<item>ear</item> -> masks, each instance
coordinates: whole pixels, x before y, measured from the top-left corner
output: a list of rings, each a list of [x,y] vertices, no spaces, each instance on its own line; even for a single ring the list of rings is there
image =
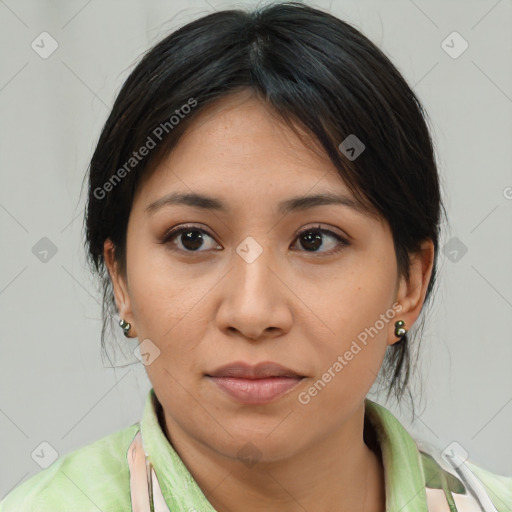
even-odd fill
[[[403,308],[396,314],[395,321],[403,320],[405,324],[404,327],[409,331],[420,314],[425,298],[428,285],[432,273],[435,251],[433,241],[427,238],[421,245],[419,252],[410,255],[410,265],[409,278],[407,281],[405,276],[400,276],[396,300]],[[391,345],[399,341],[398,337],[394,335],[394,321],[388,337],[388,344]]]
[[[110,239],[106,239],[104,243],[104,248],[103,255],[111,280],[113,289],[118,312],[121,319],[123,319],[131,324],[131,328],[129,332],[131,338],[132,337],[136,336],[134,321],[129,293],[125,275],[120,271],[118,263],[115,258],[115,245]]]

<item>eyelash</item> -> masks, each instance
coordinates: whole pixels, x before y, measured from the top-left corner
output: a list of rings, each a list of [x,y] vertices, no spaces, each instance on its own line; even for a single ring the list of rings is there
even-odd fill
[[[329,235],[336,239],[339,242],[336,248],[324,253],[313,251],[298,251],[301,252],[305,252],[314,255],[329,256],[339,252],[346,246],[350,245],[348,241],[332,231],[327,229],[324,229],[319,226],[304,229],[297,234],[294,240],[294,242],[299,239],[303,235],[312,232],[318,232]],[[207,235],[213,239],[215,238],[205,230],[194,225],[187,225],[172,229],[164,234],[163,238],[160,243],[163,245],[168,245],[174,239],[184,232],[193,231],[197,231]],[[202,252],[208,252],[206,251],[194,251],[179,249],[171,249],[178,251],[193,254],[198,254]]]

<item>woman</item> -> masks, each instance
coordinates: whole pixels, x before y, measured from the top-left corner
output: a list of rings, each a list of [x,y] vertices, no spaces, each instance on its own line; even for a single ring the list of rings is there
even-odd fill
[[[271,5],[253,12],[221,11],[194,21],[164,39],[148,52],[124,84],[104,127],[90,165],[86,236],[92,266],[104,283],[104,336],[115,313],[125,336],[139,339],[141,358],[152,384],[141,421],[64,457],[14,490],[0,505],[0,511],[239,511],[506,511],[512,507],[512,479],[487,472],[466,459],[461,446],[454,445],[439,459],[423,451],[388,410],[365,397],[379,375],[390,376],[388,394],[403,399],[409,375],[410,333],[431,294],[435,280],[442,202],[432,143],[420,103],[392,63],[360,32],[333,16],[299,3]]]

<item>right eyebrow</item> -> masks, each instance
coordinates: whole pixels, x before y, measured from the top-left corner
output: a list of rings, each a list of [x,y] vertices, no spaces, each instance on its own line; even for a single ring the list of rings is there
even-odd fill
[[[220,211],[225,213],[228,212],[228,208],[219,199],[209,196],[193,193],[185,193],[173,192],[155,201],[145,208],[146,212],[151,213],[165,206],[178,204],[190,206],[203,209]]]

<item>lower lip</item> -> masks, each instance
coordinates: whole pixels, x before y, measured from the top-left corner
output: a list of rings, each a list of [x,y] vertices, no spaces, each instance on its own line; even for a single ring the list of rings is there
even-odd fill
[[[267,403],[280,397],[295,388],[302,379],[301,377],[276,377],[257,379],[249,379],[229,377],[209,377],[222,391],[239,402],[247,404],[262,404]]]

